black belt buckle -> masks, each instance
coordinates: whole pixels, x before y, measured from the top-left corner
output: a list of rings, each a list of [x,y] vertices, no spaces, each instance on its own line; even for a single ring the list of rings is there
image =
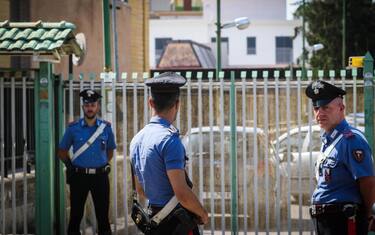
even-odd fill
[[[354,204],[346,204],[344,205],[343,206],[342,211],[347,218],[350,218],[355,216],[356,214],[357,206]]]

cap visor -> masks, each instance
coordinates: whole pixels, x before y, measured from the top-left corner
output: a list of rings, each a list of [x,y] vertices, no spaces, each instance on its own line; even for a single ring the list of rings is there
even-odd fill
[[[325,99],[313,101],[313,106],[317,108],[320,107],[321,107],[330,103],[334,98],[332,99]]]

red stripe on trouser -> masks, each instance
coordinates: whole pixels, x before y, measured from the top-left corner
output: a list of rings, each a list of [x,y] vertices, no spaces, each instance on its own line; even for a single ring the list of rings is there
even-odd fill
[[[348,218],[348,235],[356,235],[356,225],[355,218]]]
[[[190,230],[188,234],[189,235],[193,235],[193,230]]]

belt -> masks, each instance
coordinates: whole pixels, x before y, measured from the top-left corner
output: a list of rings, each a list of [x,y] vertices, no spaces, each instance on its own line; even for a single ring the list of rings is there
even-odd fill
[[[321,215],[332,214],[343,213],[349,217],[352,215],[355,215],[357,210],[359,209],[359,205],[358,205],[354,203],[340,203],[338,204],[315,204],[310,206],[309,210],[312,217],[316,217]]]
[[[102,167],[96,168],[88,168],[74,167],[73,170],[75,173],[88,174],[98,174],[109,173],[110,171],[110,165],[106,165]]]

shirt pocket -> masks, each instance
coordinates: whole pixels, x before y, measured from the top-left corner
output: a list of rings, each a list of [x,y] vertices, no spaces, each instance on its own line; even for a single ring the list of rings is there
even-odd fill
[[[102,151],[106,150],[107,146],[108,139],[108,135],[104,134],[101,134],[99,138],[100,143],[100,147]]]

